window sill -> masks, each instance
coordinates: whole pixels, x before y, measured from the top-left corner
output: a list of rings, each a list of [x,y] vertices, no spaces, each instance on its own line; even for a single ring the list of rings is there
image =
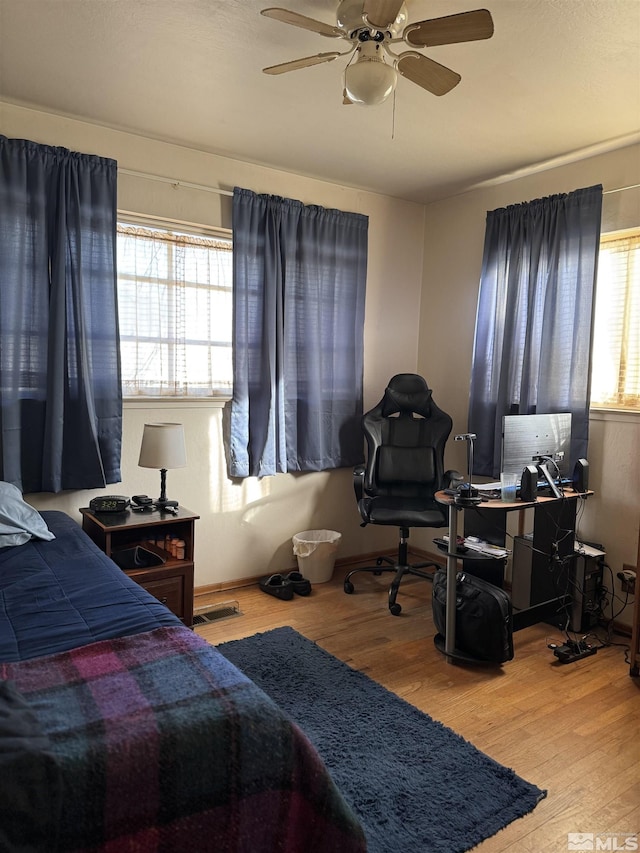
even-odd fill
[[[166,397],[125,397],[123,400],[123,408],[130,409],[138,409],[177,408],[183,409],[188,408],[223,408],[227,402],[231,401],[231,397],[184,398]]]
[[[615,409],[595,408],[590,408],[589,415],[589,420],[598,421],[637,422],[640,418],[640,410]]]

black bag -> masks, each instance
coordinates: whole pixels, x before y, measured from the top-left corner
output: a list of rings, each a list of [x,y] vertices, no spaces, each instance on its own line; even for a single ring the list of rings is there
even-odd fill
[[[458,572],[456,576],[456,624],[455,643],[456,649],[483,661],[501,663],[514,658],[511,599],[504,590],[482,579],[464,572]],[[439,634],[446,638],[446,597],[447,575],[446,570],[437,570],[433,580],[432,607],[434,623]]]

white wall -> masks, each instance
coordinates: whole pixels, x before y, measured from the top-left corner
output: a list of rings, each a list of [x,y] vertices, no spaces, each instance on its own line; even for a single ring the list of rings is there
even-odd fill
[[[453,432],[465,432],[476,303],[487,210],[601,182],[605,190],[640,183],[640,145],[478,189],[426,207],[169,144],[78,121],[0,102],[0,133],[115,158],[122,168],[225,189],[238,186],[368,215],[370,224],[365,336],[365,408],[375,403],[393,373],[417,370],[427,378],[438,404],[453,416]],[[396,545],[396,530],[377,527],[360,528],[348,470],[230,482],[225,471],[219,406],[125,405],[123,433],[122,483],[111,486],[105,492],[127,494],[159,492],[158,473],[136,466],[143,423],[163,419],[185,423],[189,467],[168,472],[168,494],[202,516],[197,526],[196,587],[222,584],[292,566],[291,534],[307,528],[332,528],[344,534],[338,556],[357,555]],[[626,563],[636,563],[640,509],[639,416],[611,414],[592,418],[589,454],[591,485],[595,491],[580,519],[579,532],[582,538],[604,542],[614,574]],[[119,178],[119,207],[125,210],[230,227],[230,198],[124,175]],[[604,219],[607,229],[640,224],[640,193],[605,196]],[[28,500],[40,509],[59,508],[79,519],[78,507],[86,505],[95,492],[71,492],[60,495],[29,495]],[[465,471],[464,443],[448,442],[445,464]],[[432,551],[432,531],[412,531],[412,543]],[[620,618],[630,624],[629,607]]]
[[[640,183],[640,145],[634,145],[612,152],[476,190],[427,206],[425,226],[425,265],[421,308],[418,368],[434,390],[434,398],[454,419],[454,433],[466,432],[468,403],[476,308],[487,211],[508,205],[601,183],[605,191]],[[592,413],[588,459],[590,464],[590,486],[594,491],[579,519],[579,533],[584,539],[604,543],[614,575],[624,563],[636,564],[640,515],[640,414],[602,414]],[[640,191],[605,194],[603,205],[603,231],[640,225]],[[463,442],[449,443],[447,453],[450,466],[466,471]],[[430,534],[417,532],[413,539],[427,547]],[[618,619],[630,625],[632,608],[628,607]],[[619,581],[614,576],[615,588],[619,590]]]
[[[177,421],[185,423],[189,467],[167,472],[168,495],[202,516],[196,527],[196,587],[213,585],[293,567],[291,536],[300,530],[330,528],[344,534],[338,557],[371,552],[396,545],[396,531],[388,528],[360,528],[352,487],[351,470],[274,477],[232,483],[226,476],[222,443],[220,406],[124,405],[122,482],[99,492],[130,495],[145,492],[155,497],[159,492],[159,473],[136,466],[144,422],[153,421]],[[117,159],[120,168],[168,177],[187,182],[226,189],[237,185],[259,192],[278,194],[311,203],[366,214],[369,218],[369,254],[365,326],[365,407],[378,401],[390,375],[417,369],[420,294],[422,285],[424,210],[422,206],[213,155],[18,106],[0,103],[0,133]],[[230,226],[230,198],[122,174],[118,181],[119,209],[226,227]],[[78,508],[86,505],[95,492],[69,492],[59,495],[42,494],[26,496],[39,509],[60,508],[79,520]]]

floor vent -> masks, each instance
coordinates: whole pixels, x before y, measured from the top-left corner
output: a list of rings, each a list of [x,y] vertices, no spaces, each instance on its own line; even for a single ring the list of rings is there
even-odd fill
[[[223,619],[241,615],[238,601],[226,601],[213,605],[208,605],[195,610],[193,620],[193,625],[202,625]]]

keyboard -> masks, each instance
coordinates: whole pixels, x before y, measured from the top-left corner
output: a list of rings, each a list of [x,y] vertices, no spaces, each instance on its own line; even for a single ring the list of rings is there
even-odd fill
[[[572,480],[568,478],[562,478],[559,480],[553,480],[561,488],[572,486]],[[548,483],[545,479],[539,479],[537,485],[538,490],[541,491],[545,489],[550,490],[550,487]]]

